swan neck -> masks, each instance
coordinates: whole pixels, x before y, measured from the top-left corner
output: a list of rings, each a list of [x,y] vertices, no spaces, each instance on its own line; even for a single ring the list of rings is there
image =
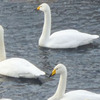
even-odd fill
[[[1,37],[0,42],[0,61],[2,61],[6,59],[6,57],[5,47],[4,40],[4,33],[2,33],[0,37]]]
[[[43,43],[41,44],[45,45],[45,42],[46,44],[49,39],[51,31],[51,12],[49,8],[45,13],[44,11],[44,22],[43,29],[39,42],[39,44]]]
[[[58,97],[56,98],[61,98],[64,94],[66,89],[66,85],[67,73],[62,73],[60,76],[58,87],[55,94],[53,95],[56,96]]]

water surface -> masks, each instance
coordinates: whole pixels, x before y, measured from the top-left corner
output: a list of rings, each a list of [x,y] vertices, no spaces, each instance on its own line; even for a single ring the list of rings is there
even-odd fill
[[[76,49],[52,50],[53,49],[40,48],[38,45],[38,41],[42,31],[43,23],[43,12],[38,11],[36,10],[37,6],[43,2],[45,1],[43,0],[33,0],[35,1],[29,0],[0,0],[0,24],[4,27],[5,31],[5,43],[7,55],[7,58],[18,57],[24,58],[34,64],[42,70],[43,70],[47,73],[50,74],[54,66],[59,63],[62,63],[66,65],[68,70],[68,78],[67,87],[66,91],[68,91],[76,89],[85,89],[93,92],[100,93],[100,39],[96,40],[95,41],[94,43],[89,45],[80,47]],[[95,34],[100,35],[100,1],[98,0],[49,0],[49,2],[47,1],[51,8],[52,14],[52,33],[63,29],[76,29],[82,32],[85,32],[91,34]],[[40,80],[29,80],[17,79],[9,78],[2,76],[0,78],[0,97],[6,97],[11,98],[14,100],[47,100],[48,97],[52,96],[56,89],[58,83],[59,77],[57,74],[55,77],[49,79],[46,75],[46,77],[41,77],[43,85],[38,81]]]

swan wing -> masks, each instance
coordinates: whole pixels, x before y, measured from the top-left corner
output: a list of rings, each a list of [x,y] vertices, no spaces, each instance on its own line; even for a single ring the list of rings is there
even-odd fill
[[[45,72],[42,71],[34,65],[27,61],[27,60],[20,58],[10,58],[12,59],[8,59],[0,62],[0,74],[12,77],[17,77],[17,78],[21,77],[30,78],[35,78],[41,75],[45,75]]]
[[[59,47],[64,48],[71,48],[78,47],[78,46],[90,43],[94,40],[92,39],[95,39],[99,37],[98,35],[92,35],[85,33],[80,32],[76,30],[70,29],[69,30],[65,30],[56,32],[51,35],[49,39],[48,46],[49,47],[53,47],[51,48],[55,47],[53,48],[57,47],[61,48]]]

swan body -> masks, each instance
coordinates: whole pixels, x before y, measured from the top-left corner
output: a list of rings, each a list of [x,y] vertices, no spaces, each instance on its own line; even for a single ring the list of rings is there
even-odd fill
[[[45,75],[45,72],[42,71],[34,65],[28,61],[22,58],[14,58],[6,59],[6,55],[4,41],[4,30],[2,26],[0,24],[0,74],[3,75],[12,77],[21,78],[19,77],[28,78],[36,78],[40,76],[41,75]]]
[[[13,99],[3,98],[1,99],[0,100],[11,100]]]
[[[52,76],[56,74],[60,74],[60,78],[59,82],[58,87],[54,95],[47,100],[100,100],[100,94],[93,93],[86,90],[75,90],[65,93],[66,85],[67,74],[67,70],[65,66],[62,64],[58,64],[54,69],[51,74],[50,76]]]
[[[3,75],[12,77],[21,78],[19,77],[28,78],[36,78],[41,75],[45,75],[45,72],[44,72],[37,68],[37,67],[26,60],[21,58],[11,58],[0,62],[0,74]]]
[[[51,30],[51,11],[49,5],[45,3],[44,3],[37,7],[37,10],[40,10],[44,12],[44,24],[42,33],[39,40],[39,46],[43,47],[52,48],[75,48],[79,46],[85,45],[90,43],[94,41],[92,40],[99,38],[99,36],[97,35],[93,35],[85,33],[83,33],[73,29],[62,30],[54,33],[51,35],[50,36]]]

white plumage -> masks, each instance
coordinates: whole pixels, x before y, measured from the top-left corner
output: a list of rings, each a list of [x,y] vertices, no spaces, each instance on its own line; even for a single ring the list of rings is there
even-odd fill
[[[28,78],[36,78],[40,76],[41,75],[45,75],[45,72],[42,71],[34,65],[28,61],[22,58],[14,58],[6,59],[6,55],[4,41],[4,30],[2,26],[0,26],[0,74],[3,75],[12,77],[21,78],[19,77]]]
[[[1,99],[0,100],[11,100],[13,99],[3,98]]]
[[[97,93],[90,92],[86,90],[75,90],[65,93],[66,88],[66,84],[67,80],[66,81],[67,77],[67,71],[66,67],[62,64],[58,64],[54,69],[52,72],[51,76],[52,76],[56,74],[60,74],[60,77],[58,86],[56,91],[54,95],[47,100],[100,100],[100,94],[95,94]]]
[[[90,43],[94,41],[92,40],[99,38],[99,36],[97,35],[93,35],[85,33],[83,33],[73,29],[62,30],[54,33],[51,35],[50,36],[51,30],[51,11],[49,5],[45,3],[44,3],[37,7],[37,10],[40,10],[44,12],[44,23],[43,30],[41,36],[39,40],[39,46],[43,47],[52,48],[75,48],[79,46],[85,45]]]
[[[41,75],[45,75],[45,72],[42,71],[34,65],[27,61],[27,60],[20,58],[11,58],[0,62],[0,74],[3,75],[9,76],[12,77],[21,78],[19,77],[28,78],[36,78]]]

